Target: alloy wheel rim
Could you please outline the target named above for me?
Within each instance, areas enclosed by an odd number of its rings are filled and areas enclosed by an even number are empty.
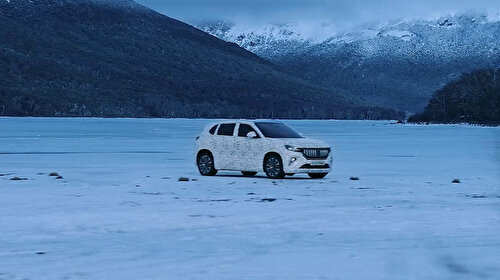
[[[269,158],[266,164],[266,168],[267,172],[270,176],[275,177],[279,174],[280,170],[280,163],[278,159],[274,157],[270,157],[272,158]]]
[[[198,165],[199,165],[199,168],[202,173],[202,174],[206,174],[210,172],[212,168],[212,161],[209,155],[204,155],[200,157]]]

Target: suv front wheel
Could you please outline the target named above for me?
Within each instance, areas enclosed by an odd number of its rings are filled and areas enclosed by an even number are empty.
[[[264,170],[268,178],[275,179],[280,179],[284,178],[285,174],[283,168],[281,157],[275,154],[270,154],[272,155],[267,156],[264,161]]]

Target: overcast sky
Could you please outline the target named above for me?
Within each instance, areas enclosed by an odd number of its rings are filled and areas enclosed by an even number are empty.
[[[139,3],[154,9],[169,16],[192,24],[200,21],[221,19],[236,22],[252,22],[256,24],[266,23],[323,22],[341,26],[357,25],[374,21],[384,21],[397,18],[426,18],[463,12],[481,12],[498,13],[500,9],[500,0],[364,0],[135,0]]]

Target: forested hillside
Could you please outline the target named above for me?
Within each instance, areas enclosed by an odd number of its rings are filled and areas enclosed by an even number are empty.
[[[232,43],[227,43],[188,25],[153,11],[128,0],[31,0],[0,1],[0,115],[21,116],[92,116],[115,117],[255,117],[369,119],[396,118],[401,115],[393,110],[372,107],[344,91],[323,88],[286,73],[271,63]]]
[[[480,124],[496,125],[500,125],[500,82],[499,69],[495,70],[482,70],[463,75],[460,79],[449,84],[437,91],[427,106],[424,112],[416,115],[409,119],[410,122],[454,123],[464,122]]]

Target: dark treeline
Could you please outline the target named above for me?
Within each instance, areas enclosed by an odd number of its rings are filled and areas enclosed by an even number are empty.
[[[341,90],[326,89],[286,73],[271,63],[233,44],[224,42],[193,27],[155,12],[129,1],[43,0],[14,0],[0,2],[0,115],[17,116],[86,116],[109,117],[203,117],[214,118],[231,117],[278,118],[399,119],[402,114],[391,109],[372,107],[361,100]]]
[[[463,75],[459,80],[452,82],[436,92],[433,98],[431,99],[424,112],[411,117],[409,121],[414,122],[449,123],[459,123],[463,122],[479,124],[494,125],[500,125],[500,69],[495,70],[482,70]]]

